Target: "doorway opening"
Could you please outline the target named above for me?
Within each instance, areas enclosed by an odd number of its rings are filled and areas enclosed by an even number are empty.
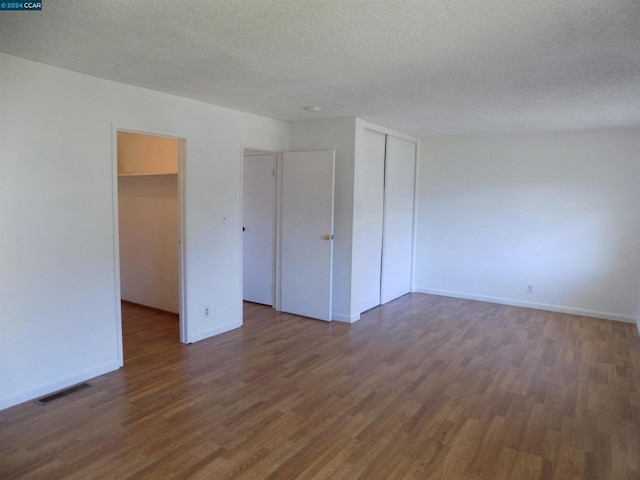
[[[277,176],[278,154],[274,152],[245,148],[243,152],[242,175],[242,255],[243,301],[276,307],[276,228]]]
[[[335,151],[312,151],[277,153],[256,149],[244,148],[243,153],[242,184],[242,278],[243,300],[257,306],[266,305],[280,311],[327,321],[331,321]]]
[[[115,130],[117,184],[114,196],[115,211],[117,266],[117,287],[121,308],[120,334],[123,362],[154,351],[159,344],[186,342],[183,300],[182,240],[183,235],[182,210],[181,166],[183,162],[184,142],[182,138],[128,130]]]

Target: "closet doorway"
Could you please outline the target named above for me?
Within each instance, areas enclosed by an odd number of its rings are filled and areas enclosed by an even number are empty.
[[[115,210],[117,230],[116,249],[118,253],[117,276],[120,300],[124,305],[120,332],[123,344],[123,361],[137,353],[128,348],[126,336],[121,332],[133,332],[136,337],[146,337],[152,344],[155,337],[160,342],[174,341],[186,343],[184,311],[183,305],[182,238],[182,208],[181,167],[183,162],[184,138],[123,130],[116,130],[117,173],[116,206]],[[135,327],[136,316],[143,317],[145,311],[154,313],[153,317],[158,323],[157,332],[153,323],[146,323],[143,329]],[[137,339],[135,344],[145,344]]]
[[[243,300],[249,302],[271,306],[275,306],[276,265],[275,260],[276,230],[276,185],[277,153],[254,149],[246,148],[243,150],[242,187],[242,255]]]

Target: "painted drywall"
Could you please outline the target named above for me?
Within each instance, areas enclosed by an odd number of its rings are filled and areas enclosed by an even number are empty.
[[[180,151],[180,139],[120,131],[117,135],[117,157],[119,174],[160,174],[177,173]]]
[[[337,119],[299,122],[291,124],[291,151],[326,150],[336,150],[334,216],[333,285],[332,306],[332,320],[352,322],[350,306],[351,302],[351,263],[352,241],[353,207],[354,156],[355,142],[355,118]]]
[[[640,128],[524,134],[431,137],[422,139],[419,174],[419,204],[415,278],[416,291],[425,292],[561,311],[631,322],[637,317],[640,264],[640,218],[638,214],[640,174]],[[532,285],[533,293],[527,293],[527,285]]]
[[[185,137],[184,196],[187,341],[192,342],[242,325],[240,195],[242,144],[259,145],[276,152],[289,147],[289,124],[140,88],[104,80],[2,54],[0,58],[0,223],[0,407],[5,407],[117,368],[122,365],[117,325],[119,304],[117,292],[114,211],[115,165],[113,151],[115,126]],[[210,305],[210,316],[204,319],[203,306]]]
[[[120,177],[118,185],[120,274],[121,299],[179,314],[179,220],[178,179],[177,175],[150,175],[146,176]]]

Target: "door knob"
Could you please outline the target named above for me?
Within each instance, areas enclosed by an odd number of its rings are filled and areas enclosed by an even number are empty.
[[[326,234],[322,236],[322,239],[325,240],[331,240],[333,239],[333,235],[331,234]]]

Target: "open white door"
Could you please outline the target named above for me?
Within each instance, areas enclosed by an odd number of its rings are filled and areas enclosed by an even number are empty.
[[[274,248],[276,189],[275,179],[276,155],[272,153],[252,154],[245,153],[243,164],[243,300],[273,306]]]
[[[413,246],[414,179],[415,171],[416,145],[411,142],[391,136],[387,136],[385,171],[385,187],[381,285],[381,305],[407,293],[411,291],[411,277]]]
[[[280,310],[325,321],[331,321],[332,276],[334,184],[335,152],[331,151],[287,152],[283,155],[282,177],[281,256]]]

